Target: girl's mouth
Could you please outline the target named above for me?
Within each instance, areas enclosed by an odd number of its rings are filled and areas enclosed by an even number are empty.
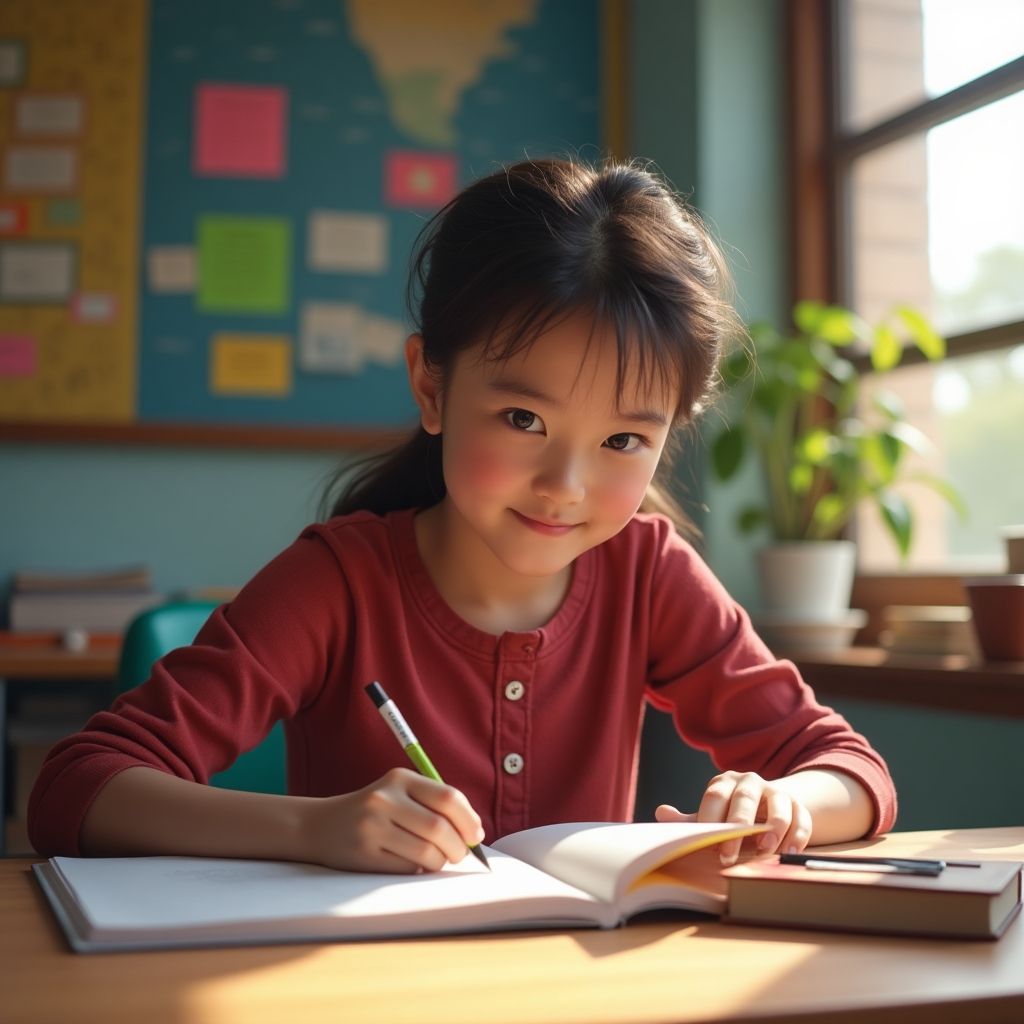
[[[547,536],[563,536],[576,528],[577,524],[552,523],[527,517],[512,508],[513,514],[521,523],[537,533]]]

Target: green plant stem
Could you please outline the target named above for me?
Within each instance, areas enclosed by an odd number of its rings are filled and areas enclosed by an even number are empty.
[[[770,478],[768,482],[769,499],[772,504],[772,517],[777,538],[786,539],[796,536],[795,510],[792,500],[788,472],[792,441],[792,430],[796,409],[793,402],[787,402],[779,409],[767,438],[762,456]]]

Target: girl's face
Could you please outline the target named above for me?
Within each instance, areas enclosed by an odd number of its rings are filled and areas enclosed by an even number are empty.
[[[472,532],[510,572],[544,578],[565,569],[578,555],[617,534],[637,511],[657,466],[669,432],[677,396],[660,387],[642,388],[634,366],[626,375],[619,393],[615,336],[586,316],[574,316],[545,331],[532,345],[504,362],[483,361],[480,347],[462,353],[444,390],[423,382],[410,365],[425,430],[442,433],[449,522]]]

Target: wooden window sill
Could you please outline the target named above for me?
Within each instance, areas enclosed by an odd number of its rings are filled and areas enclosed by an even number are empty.
[[[896,654],[877,647],[854,646],[844,650],[794,652],[787,655],[795,662],[804,678],[823,698],[837,696],[972,713],[1024,717],[1024,662],[981,662],[964,655],[926,655]]]

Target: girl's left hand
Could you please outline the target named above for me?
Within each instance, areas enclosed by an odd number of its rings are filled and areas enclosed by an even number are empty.
[[[728,822],[743,825],[766,822],[769,830],[756,838],[758,855],[768,855],[778,852],[800,852],[808,845],[812,829],[811,814],[807,807],[787,790],[785,779],[769,781],[752,772],[726,771],[712,778],[705,791],[697,813],[684,813],[669,805],[660,805],[654,814],[658,821]],[[737,862],[742,840],[733,840],[722,844],[720,855],[722,866],[729,866]]]

